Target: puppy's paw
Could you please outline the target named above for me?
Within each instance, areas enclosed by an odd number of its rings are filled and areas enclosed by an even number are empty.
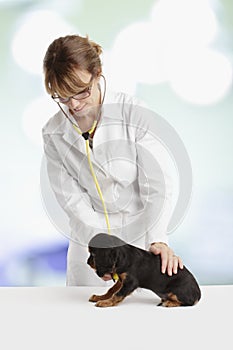
[[[100,296],[93,294],[95,295],[92,295],[89,299],[90,302],[96,302],[100,300]]]
[[[110,300],[112,299],[106,299],[108,300],[104,300],[98,301],[95,305],[95,306],[100,307],[109,307],[114,306],[114,303]]]

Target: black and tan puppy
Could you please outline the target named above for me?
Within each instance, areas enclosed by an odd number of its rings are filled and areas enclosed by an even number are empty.
[[[103,307],[115,306],[138,287],[148,289],[157,294],[161,299],[160,305],[167,307],[184,306],[191,306],[197,303],[201,296],[200,289],[197,282],[194,277],[187,268],[179,269],[177,273],[170,276],[161,273],[161,257],[150,252],[136,247],[127,243],[115,236],[101,233],[93,237],[89,243],[89,251],[90,255],[87,262],[96,272],[99,277],[102,277],[106,274],[111,274],[113,278],[116,273],[119,278],[112,288],[111,287],[105,295],[92,295],[89,301],[96,302],[96,306]]]

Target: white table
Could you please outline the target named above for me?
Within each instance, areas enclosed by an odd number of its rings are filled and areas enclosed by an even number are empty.
[[[105,292],[106,288],[100,287],[20,287],[12,288],[4,287],[0,288],[0,346],[2,350],[54,350],[59,349],[70,350],[109,349],[114,350],[175,349],[179,350],[202,349],[210,350],[215,349],[221,350],[233,348],[233,327],[232,323],[233,305],[233,286],[201,286],[202,299],[196,306],[190,307],[169,308],[155,307],[159,300],[156,295],[149,291],[139,290],[135,292],[116,307],[108,308],[98,308],[87,301],[90,295]]]

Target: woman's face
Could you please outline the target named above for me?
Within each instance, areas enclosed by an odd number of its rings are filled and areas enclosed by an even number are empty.
[[[77,118],[84,117],[88,114],[92,114],[97,112],[97,106],[99,106],[101,102],[101,93],[98,86],[99,81],[100,77],[96,77],[91,82],[92,76],[89,72],[77,70],[77,74],[80,79],[84,82],[87,83],[91,81],[90,86],[90,96],[80,100],[72,98],[66,103],[67,107],[68,107],[70,112],[73,116]]]

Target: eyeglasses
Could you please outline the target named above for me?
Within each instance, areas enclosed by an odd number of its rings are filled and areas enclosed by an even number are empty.
[[[90,96],[91,94],[91,92],[92,84],[85,89],[79,93],[70,97],[64,98],[63,98],[59,96],[51,96],[54,101],[58,103],[66,104],[71,100],[69,99],[81,100],[86,98]]]

